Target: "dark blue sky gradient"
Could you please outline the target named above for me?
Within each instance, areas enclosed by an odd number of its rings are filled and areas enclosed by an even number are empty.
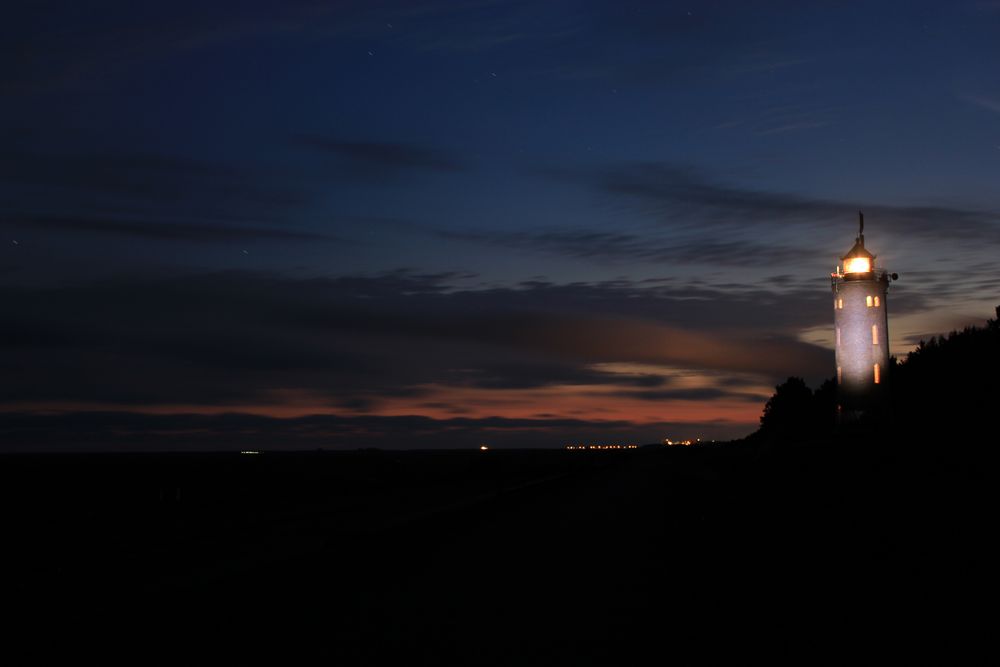
[[[654,440],[667,435],[737,436],[750,431],[772,386],[793,373],[815,384],[832,373],[827,275],[854,240],[857,209],[866,210],[868,243],[885,265],[903,275],[890,297],[892,348],[901,355],[921,338],[987,318],[1000,290],[995,260],[1000,244],[1000,2],[441,2],[125,3],[20,2],[0,27],[0,272],[7,300],[4,372],[14,380],[1,408],[39,426],[9,434],[12,448],[30,447],[47,423],[38,411],[105,415],[107,446],[184,446],[163,434],[165,415],[235,413],[281,420],[333,414],[316,440],[335,446],[399,444],[370,425],[389,418],[420,418],[428,441],[464,447],[482,419],[483,436],[505,444],[560,445],[570,418],[574,434]],[[109,435],[127,412],[132,440]],[[158,414],[145,439],[133,420]],[[364,434],[342,428],[362,421]]]

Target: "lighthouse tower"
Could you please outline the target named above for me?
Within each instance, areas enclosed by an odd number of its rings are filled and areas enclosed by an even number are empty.
[[[890,281],[899,277],[875,266],[875,255],[865,248],[863,214],[859,212],[859,232],[854,245],[842,258],[842,264],[831,276],[835,322],[836,366],[839,412],[843,417],[856,416],[879,402],[884,394],[889,360],[887,303],[886,297]]]

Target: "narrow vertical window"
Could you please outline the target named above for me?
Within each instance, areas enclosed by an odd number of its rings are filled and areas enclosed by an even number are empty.
[[[869,296],[866,296],[866,306],[870,308],[871,307],[873,306],[873,298],[871,295],[867,295]]]
[[[878,363],[874,364],[874,383],[879,385],[880,381],[880,367]]]
[[[872,344],[874,345],[878,345],[878,332],[877,325],[872,325]]]
[[[843,307],[843,299],[841,298],[840,297],[837,301],[837,308],[842,309]]]
[[[875,296],[874,299],[874,305],[875,307],[879,307],[880,305],[880,300],[879,296]]]
[[[838,366],[837,369],[837,383],[840,384],[842,383],[842,370],[840,366]]]
[[[841,329],[840,327],[836,327],[836,345],[839,346],[841,345]]]

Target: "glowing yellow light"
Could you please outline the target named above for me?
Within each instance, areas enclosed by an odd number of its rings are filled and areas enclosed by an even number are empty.
[[[845,273],[863,273],[871,271],[871,263],[869,258],[863,257],[855,257],[847,260],[845,264]]]
[[[866,306],[868,307],[872,307],[873,305],[873,298],[871,295],[867,295],[869,296],[866,296]]]
[[[878,296],[875,296],[874,299],[874,307],[879,307],[880,303],[880,300]]]
[[[874,364],[874,383],[879,385],[880,381],[880,368],[878,363]]]

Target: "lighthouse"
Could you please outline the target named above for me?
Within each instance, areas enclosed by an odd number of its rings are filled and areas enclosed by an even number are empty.
[[[857,416],[878,403],[884,395],[889,362],[887,293],[890,281],[899,277],[875,266],[876,256],[865,247],[863,214],[859,211],[859,231],[853,246],[841,259],[842,263],[831,276],[834,309],[836,374],[838,393],[838,413],[844,417]]]

